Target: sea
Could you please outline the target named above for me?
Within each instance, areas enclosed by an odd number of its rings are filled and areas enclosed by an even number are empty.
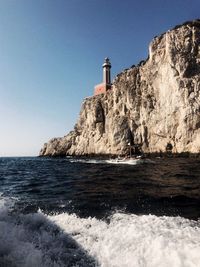
[[[200,158],[149,158],[136,160],[130,164],[120,164],[107,159],[76,158],[70,157],[60,158],[19,157],[17,158],[0,158],[0,267],[94,267],[98,266],[107,267],[200,267]]]

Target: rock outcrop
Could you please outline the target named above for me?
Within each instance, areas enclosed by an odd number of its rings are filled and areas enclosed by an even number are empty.
[[[104,94],[85,99],[83,103],[78,121],[72,132],[62,138],[55,138],[49,141],[41,150],[40,155],[45,156],[72,155],[101,154],[125,154],[130,144],[146,153],[163,152],[170,150],[175,153],[187,152],[196,153],[200,153],[200,20],[195,20],[176,27],[162,35],[154,38],[149,47],[149,56],[147,60],[142,62],[137,66],[133,66],[117,75],[113,82],[113,89]]]

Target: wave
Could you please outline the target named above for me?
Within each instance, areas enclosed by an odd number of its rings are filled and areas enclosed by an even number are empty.
[[[68,162],[75,163],[81,163],[96,164],[105,164],[106,162],[105,160],[91,159],[79,159],[73,158],[68,160],[70,161]]]
[[[176,267],[189,266],[200,266],[200,223],[179,217],[159,217],[151,215],[145,216],[138,216],[129,214],[115,213],[110,219],[109,223],[92,218],[82,219],[74,215],[63,214],[52,216],[50,219],[58,225],[65,231],[73,235],[74,239],[86,249],[93,257],[97,259],[101,266],[107,267],[114,266],[145,266],[149,267],[166,266]]]
[[[89,255],[85,249],[78,244],[72,236],[64,231],[46,215],[39,210],[37,213],[24,214],[12,212],[12,199],[7,199],[0,197],[0,266],[3,267],[68,267],[77,266],[90,267],[99,266],[96,260]]]
[[[70,163],[78,163],[95,164],[106,164],[127,165],[132,165],[148,163],[155,163],[155,162],[149,159],[133,159],[123,160],[111,159],[107,160],[93,159],[84,159],[70,158],[68,159]]]
[[[152,215],[144,215],[140,216],[116,212],[110,217],[108,221],[99,220],[95,218],[81,218],[74,214],[65,213],[52,215],[47,215],[39,211],[37,213],[25,214],[17,214],[12,211],[12,203],[16,200],[0,197],[0,266],[8,267],[36,267],[55,267],[78,266],[125,267],[153,267],[162,266],[179,267],[186,266],[195,267],[200,266],[200,221],[195,221],[179,217],[159,217]]]

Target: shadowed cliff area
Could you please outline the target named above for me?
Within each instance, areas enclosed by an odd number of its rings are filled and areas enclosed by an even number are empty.
[[[122,154],[126,154],[130,144],[143,153],[186,153],[184,152],[196,153],[200,153],[200,91],[199,87],[200,79],[200,20],[195,20],[177,26],[173,29],[153,39],[149,46],[149,58],[145,61],[141,61],[138,66],[133,66],[117,75],[113,81],[112,89],[103,94],[85,99],[82,105],[79,118],[72,132],[61,138],[54,138],[44,145],[40,152],[41,156],[89,155],[110,154],[117,155]]]

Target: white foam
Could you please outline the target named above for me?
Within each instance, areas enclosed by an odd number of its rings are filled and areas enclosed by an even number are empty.
[[[142,158],[130,159],[125,160],[123,159],[120,160],[118,159],[100,160],[96,159],[85,159],[71,158],[70,157],[69,162],[73,163],[77,163],[94,164],[106,164],[127,165],[145,164],[146,163],[155,163],[155,162],[149,159],[140,159]]]
[[[65,231],[73,235],[74,239],[86,249],[92,256],[96,258],[102,267],[130,267],[128,266],[141,267],[195,267],[200,266],[200,222],[196,222],[178,217],[159,217],[151,215],[145,216],[140,216],[117,213],[113,215],[109,224],[94,218],[80,219],[76,215],[60,214],[49,218],[58,225]]]
[[[21,214],[16,215],[9,212],[9,209],[6,209],[6,205],[3,206],[3,200],[0,211],[0,267],[63,267],[82,266],[86,267],[95,266],[94,259],[87,255],[82,247],[78,245],[71,236],[65,233],[55,224],[50,221],[47,216],[40,211],[38,213],[25,215]]]
[[[129,214],[115,213],[110,219],[110,223],[94,218],[90,218],[84,219],[77,216],[65,213],[57,215],[47,216],[40,211],[36,214],[18,215],[10,214],[7,207],[8,199],[4,199],[0,206],[0,266],[11,267],[57,267],[76,266],[127,267],[196,267],[200,266],[200,221],[197,222],[179,217],[159,217],[151,215],[139,216]]]
[[[78,163],[95,164],[121,164],[125,165],[123,164],[130,165],[135,165],[140,162],[141,163],[143,162],[139,159],[124,160],[125,161],[121,160],[122,161],[113,159],[108,160],[104,160],[90,159],[70,159],[68,160],[72,163]]]
[[[74,159],[70,159],[68,160],[72,163],[79,163],[94,164],[104,164],[107,162],[104,160],[90,159],[78,159],[72,158]]]

